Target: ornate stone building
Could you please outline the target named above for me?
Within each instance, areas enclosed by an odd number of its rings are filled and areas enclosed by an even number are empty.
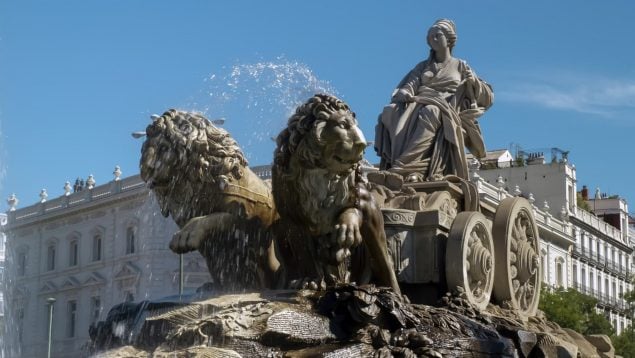
[[[478,172],[481,182],[502,191],[525,196],[539,207],[542,214],[537,215],[541,228],[543,273],[545,282],[554,287],[571,287],[598,299],[598,307],[611,322],[618,333],[631,323],[625,313],[626,305],[620,295],[632,289],[631,279],[634,232],[629,227],[627,202],[617,197],[607,198],[599,194],[593,199],[588,198],[586,187],[581,191],[581,203],[577,199],[577,186],[576,169],[567,159],[567,153],[553,148],[551,161],[546,162],[543,153],[526,153],[503,167],[495,162],[484,163]],[[552,226],[562,226],[562,233],[555,234],[558,230],[547,227],[547,222]]]
[[[74,193],[67,182],[64,195],[50,200],[45,190],[40,194],[41,202],[15,210],[15,201],[10,201],[7,228],[7,246],[10,253],[7,269],[12,279],[5,296],[12,324],[7,326],[5,356],[46,357],[48,326],[48,312],[47,299],[54,298],[52,350],[55,357],[80,357],[89,338],[88,329],[91,323],[104,319],[111,306],[124,301],[138,301],[178,294],[179,284],[179,257],[168,249],[168,244],[177,227],[170,218],[163,217],[153,196],[137,175],[121,179],[116,171],[114,181],[95,187],[93,177],[86,181],[86,187],[76,184]],[[192,291],[210,279],[203,259],[197,252],[184,255],[184,291]]]
[[[4,232],[4,228],[7,222],[7,218],[6,214],[0,214],[0,332],[3,332],[4,327],[5,323],[4,318],[5,311],[4,292],[3,288],[5,283],[5,266],[6,250],[5,252],[6,244],[6,235]],[[2,340],[0,340],[0,350],[2,346]]]

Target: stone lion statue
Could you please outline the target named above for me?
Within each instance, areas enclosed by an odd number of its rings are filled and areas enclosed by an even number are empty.
[[[169,246],[176,254],[197,250],[205,257],[216,288],[226,290],[272,286],[273,273],[278,269],[268,229],[277,217],[270,187],[248,168],[248,163],[234,139],[224,130],[215,126],[201,114],[180,111],[172,109],[152,121],[146,130],[147,137],[142,147],[140,170],[142,179],[147,182],[156,195],[163,216],[171,215],[180,229],[174,236]]]
[[[278,135],[272,171],[272,185],[273,195],[280,219],[276,234],[278,247],[287,278],[299,286],[318,287],[352,281],[360,284],[368,282],[372,276],[377,283],[399,290],[391,258],[388,253],[381,212],[369,194],[359,171],[359,164],[363,157],[363,152],[367,144],[353,113],[347,104],[330,95],[317,94],[300,106],[288,121],[288,126]]]

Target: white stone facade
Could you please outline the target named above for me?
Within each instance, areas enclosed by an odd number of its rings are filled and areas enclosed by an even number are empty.
[[[4,232],[4,228],[7,222],[7,218],[6,214],[0,213],[0,332],[2,332],[5,322],[4,320],[5,310],[4,292],[1,288],[5,286],[5,274],[6,242],[6,235]],[[0,350],[4,341],[0,338]]]
[[[48,298],[54,298],[52,350],[54,357],[77,357],[85,355],[85,347],[89,340],[88,329],[91,323],[104,319],[112,305],[128,300],[140,301],[178,294],[179,257],[168,249],[168,243],[177,228],[171,218],[164,218],[160,213],[155,199],[138,176],[133,176],[49,200],[44,199],[35,205],[8,212],[7,246],[11,253],[7,268],[13,279],[6,296],[12,324],[7,326],[5,356],[46,357],[48,330]],[[204,260],[198,253],[189,253],[184,257],[185,291],[192,291],[210,279]]]
[[[524,161],[520,166],[518,161],[514,161],[512,167],[479,169],[478,174],[488,186],[496,186],[500,190],[519,193],[533,201],[543,214],[542,221],[559,222],[566,228],[561,235],[553,235],[552,231],[545,228],[540,231],[542,241],[541,255],[544,279],[546,283],[554,287],[571,287],[598,299],[598,309],[605,314],[618,333],[631,323],[625,314],[626,304],[620,295],[632,289],[631,279],[633,255],[632,235],[633,231],[628,229],[628,209],[625,201],[621,199],[595,199],[588,202],[591,209],[596,208],[595,215],[578,207],[576,198],[577,188],[576,169],[564,158],[547,163],[542,160]],[[618,227],[613,226],[598,216],[604,216],[605,220],[610,217],[614,224],[619,223]]]

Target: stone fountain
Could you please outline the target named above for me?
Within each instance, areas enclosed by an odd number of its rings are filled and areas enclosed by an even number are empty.
[[[438,20],[427,33],[431,54],[404,77],[379,117],[374,145],[381,160],[380,171],[361,165],[367,143],[349,106],[333,95],[317,94],[298,107],[276,139],[271,181],[262,180],[251,170],[240,148],[230,134],[197,113],[169,110],[148,125],[141,160],[141,176],[155,192],[163,215],[171,215],[180,228],[169,245],[176,254],[197,250],[205,257],[213,281],[198,290],[195,295],[116,305],[105,320],[91,327],[92,353],[108,357],[279,357],[452,357],[456,356],[539,357],[597,356],[599,349],[583,336],[547,321],[537,309],[541,283],[538,232],[531,205],[523,198],[504,199],[496,208],[479,203],[478,189],[469,181],[465,149],[480,159],[486,152],[477,120],[493,102],[493,91],[464,61],[451,57],[456,35],[453,21]]]

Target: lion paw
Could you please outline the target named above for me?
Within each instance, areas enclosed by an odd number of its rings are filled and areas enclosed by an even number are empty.
[[[362,242],[362,236],[360,231],[361,223],[361,215],[357,209],[348,209],[339,216],[338,224],[335,225],[334,236],[334,241],[339,248],[346,248],[346,249],[357,246]]]
[[[174,234],[169,246],[172,251],[176,253],[185,253],[191,251],[198,250],[202,242],[208,234],[208,226],[205,217],[198,217],[192,219],[180,230]]]
[[[320,290],[324,290],[326,287],[324,280],[314,279],[306,277],[306,278],[293,280],[289,283],[289,289],[301,289]]]

